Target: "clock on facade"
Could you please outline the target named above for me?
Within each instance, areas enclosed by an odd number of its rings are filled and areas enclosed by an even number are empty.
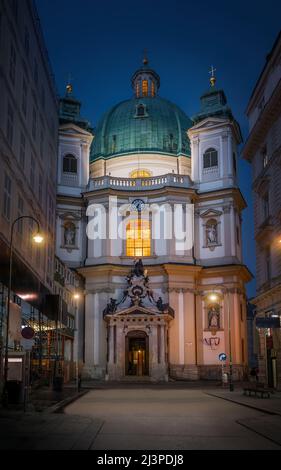
[[[141,212],[145,207],[145,202],[143,200],[139,199],[135,199],[132,203],[131,205],[133,210],[138,210],[136,211]]]

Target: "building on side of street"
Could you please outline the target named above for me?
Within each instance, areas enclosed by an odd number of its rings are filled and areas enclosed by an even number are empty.
[[[281,33],[279,33],[271,51],[267,56],[265,65],[256,83],[248,104],[246,112],[249,120],[249,135],[243,150],[243,157],[252,164],[252,183],[254,206],[254,216],[256,249],[257,295],[252,301],[256,307],[256,326],[259,332],[259,351],[258,355],[260,380],[265,382],[270,386],[281,389],[281,342],[280,327],[281,305],[281,188],[280,184],[281,176]]]
[[[248,351],[248,364],[250,370],[258,367],[258,332],[256,328],[255,320],[256,312],[256,308],[251,299],[247,301],[247,329]]]
[[[5,345],[6,325],[7,288],[9,281],[9,248],[11,229],[14,220],[22,216],[32,216],[37,220],[44,235],[44,243],[36,247],[32,241],[32,236],[37,230],[36,223],[29,219],[22,219],[15,225],[13,241],[12,293],[30,304],[30,310],[35,309],[42,312],[45,295],[51,293],[53,288],[55,240],[56,182],[58,131],[58,101],[53,77],[35,5],[32,0],[0,0],[0,94],[1,98],[0,115],[0,263],[0,281],[3,286],[3,307],[1,327],[1,343]],[[9,337],[9,346],[13,351],[15,338]]]
[[[76,377],[78,365],[80,372],[83,364],[84,348],[84,280],[82,276],[70,268],[57,257],[55,258],[54,293],[54,298],[57,299],[57,328],[51,332],[55,345],[57,341],[57,353],[62,370],[65,383]],[[50,357],[49,371],[53,371],[54,366],[53,357]]]

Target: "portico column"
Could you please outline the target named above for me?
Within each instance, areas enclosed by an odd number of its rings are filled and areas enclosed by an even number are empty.
[[[162,364],[165,363],[165,326],[163,323],[161,326],[161,342],[160,357],[160,361]]]
[[[179,317],[178,315],[179,321],[178,320],[179,338],[179,342],[178,346],[179,350],[179,364],[183,364],[185,363],[184,352],[184,302],[183,293],[182,289],[181,289],[178,295],[178,309]]]
[[[108,325],[108,343],[109,351],[108,362],[111,364],[113,364],[114,360],[114,349],[113,332],[113,325],[109,324]]]

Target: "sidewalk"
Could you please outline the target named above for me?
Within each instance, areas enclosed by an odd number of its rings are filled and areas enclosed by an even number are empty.
[[[74,399],[79,395],[77,391],[76,382],[72,382],[70,383],[64,384],[61,391],[55,391],[49,386],[41,387],[31,391],[28,402],[28,410],[33,411],[43,411],[52,406],[52,410],[56,405],[69,400]]]
[[[101,420],[78,416],[72,416],[56,413],[18,412],[1,410],[0,415],[0,450],[84,450],[90,449],[103,423]]]
[[[281,392],[276,391],[272,394],[270,398],[261,398],[245,396],[243,393],[243,388],[234,385],[235,389],[233,392],[226,389],[211,389],[205,392],[209,395],[224,399],[232,402],[262,411],[266,413],[271,414],[281,415]]]
[[[9,412],[18,411],[18,412],[23,411],[33,412],[54,411],[58,408],[64,405],[69,403],[75,399],[86,393],[86,390],[82,391],[78,393],[77,390],[76,382],[72,382],[70,383],[64,384],[61,391],[56,391],[50,386],[42,386],[31,390],[27,399],[26,403],[16,404],[10,403],[7,409],[3,409],[0,403],[0,412],[1,414],[5,411]]]

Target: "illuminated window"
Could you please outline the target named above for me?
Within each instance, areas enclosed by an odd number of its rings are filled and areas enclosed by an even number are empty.
[[[147,80],[143,80],[142,83],[142,95],[144,96],[148,96],[148,82]]]
[[[155,95],[155,85],[153,81],[151,83],[151,96],[154,97]]]
[[[140,170],[135,170],[131,172],[130,177],[133,178],[139,178],[148,177],[152,176],[150,171],[143,169],[142,170],[138,169]]]
[[[139,97],[140,95],[140,82],[137,82],[136,87],[136,96]]]
[[[129,222],[126,228],[126,255],[128,256],[135,257],[150,256],[151,250],[151,235],[150,222],[147,220],[136,219]]]

